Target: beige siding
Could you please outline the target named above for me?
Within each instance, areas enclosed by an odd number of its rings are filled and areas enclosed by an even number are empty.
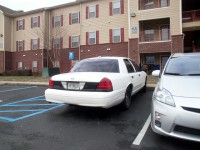
[[[158,19],[165,18],[170,18],[170,25],[171,35],[178,35],[182,34],[182,27],[181,4],[181,0],[170,0],[170,6],[168,7],[162,8],[158,8],[146,10],[138,10],[138,0],[130,0],[130,13],[135,13],[136,15],[136,17],[131,17],[130,21],[131,23],[131,27],[137,27],[138,31],[139,31],[139,21],[146,20]],[[131,34],[131,38],[138,38],[139,36],[139,32],[138,32],[135,34]]]
[[[100,44],[109,43],[109,29],[119,28],[123,28],[125,29],[124,34],[126,43],[128,40],[128,22],[127,18],[128,8],[127,0],[124,1],[124,14],[109,16],[109,2],[111,2],[112,1],[98,0],[100,1],[96,1],[84,3],[72,6],[69,6],[65,8],[60,8],[52,11],[51,13],[51,17],[57,15],[63,15],[64,21],[64,25],[61,29],[67,32],[63,32],[64,38],[63,43],[64,41],[64,46],[62,47],[69,47],[69,36],[73,36],[80,35],[81,41],[81,45],[86,45],[86,32],[97,31],[99,31],[99,42]],[[86,19],[86,6],[95,5],[99,4],[99,18],[94,18]],[[69,14],[72,13],[77,13],[75,12],[80,12],[80,24],[75,24],[69,25]],[[53,29],[54,31],[55,33],[55,29]]]
[[[31,49],[30,44],[31,46],[31,39],[35,39],[40,38],[42,40],[44,37],[43,32],[44,34],[45,27],[44,20],[44,16],[42,12],[41,13],[37,13],[25,16],[18,17],[14,18],[13,35],[14,39],[13,37],[14,46],[13,44],[14,48],[13,48],[16,52],[16,41],[26,40],[25,41],[25,50],[29,50]],[[40,16],[40,27],[31,28],[31,17],[37,17],[35,16]],[[25,19],[25,30],[18,30],[17,32],[16,28],[17,24],[16,25],[17,20],[22,20]],[[43,45],[40,47],[43,48]]]
[[[12,30],[11,32],[12,24],[12,19],[6,16],[5,17],[5,26],[4,33],[5,37],[4,35],[5,43],[4,41],[5,45],[5,51],[11,51],[11,42],[12,44],[11,40],[12,42],[11,38],[11,34]]]

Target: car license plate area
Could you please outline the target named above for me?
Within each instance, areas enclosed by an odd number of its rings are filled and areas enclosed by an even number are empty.
[[[81,83],[77,82],[68,82],[67,85],[67,89],[70,90],[82,90],[85,84],[86,83],[80,82]]]

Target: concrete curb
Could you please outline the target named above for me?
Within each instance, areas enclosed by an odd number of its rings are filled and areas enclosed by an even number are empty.
[[[47,86],[50,84],[47,82],[24,82],[10,81],[0,81],[0,85],[23,85],[36,86]]]

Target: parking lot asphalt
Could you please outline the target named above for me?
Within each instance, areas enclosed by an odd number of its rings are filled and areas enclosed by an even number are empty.
[[[132,104],[129,110],[123,112],[118,106],[110,109],[93,108],[85,107],[72,106],[60,104],[46,103],[44,96],[44,92],[47,87],[45,86],[22,86],[4,85],[0,87],[0,150],[36,150],[42,150],[46,149],[51,150],[63,149],[76,150],[130,150],[134,149],[153,150],[175,150],[179,149],[184,150],[199,149],[200,143],[191,142],[167,137],[160,136],[152,132],[149,121],[152,91],[150,90],[143,94],[140,93],[132,97]]]

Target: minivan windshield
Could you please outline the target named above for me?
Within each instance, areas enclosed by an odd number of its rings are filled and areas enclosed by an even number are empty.
[[[115,73],[119,73],[119,69],[118,60],[116,59],[86,59],[88,60],[84,60],[77,64],[71,71],[72,72],[102,72]]]
[[[169,61],[169,62],[166,67],[164,74],[173,75],[190,76],[200,76],[200,57],[198,56],[183,56],[181,57],[172,57]]]

